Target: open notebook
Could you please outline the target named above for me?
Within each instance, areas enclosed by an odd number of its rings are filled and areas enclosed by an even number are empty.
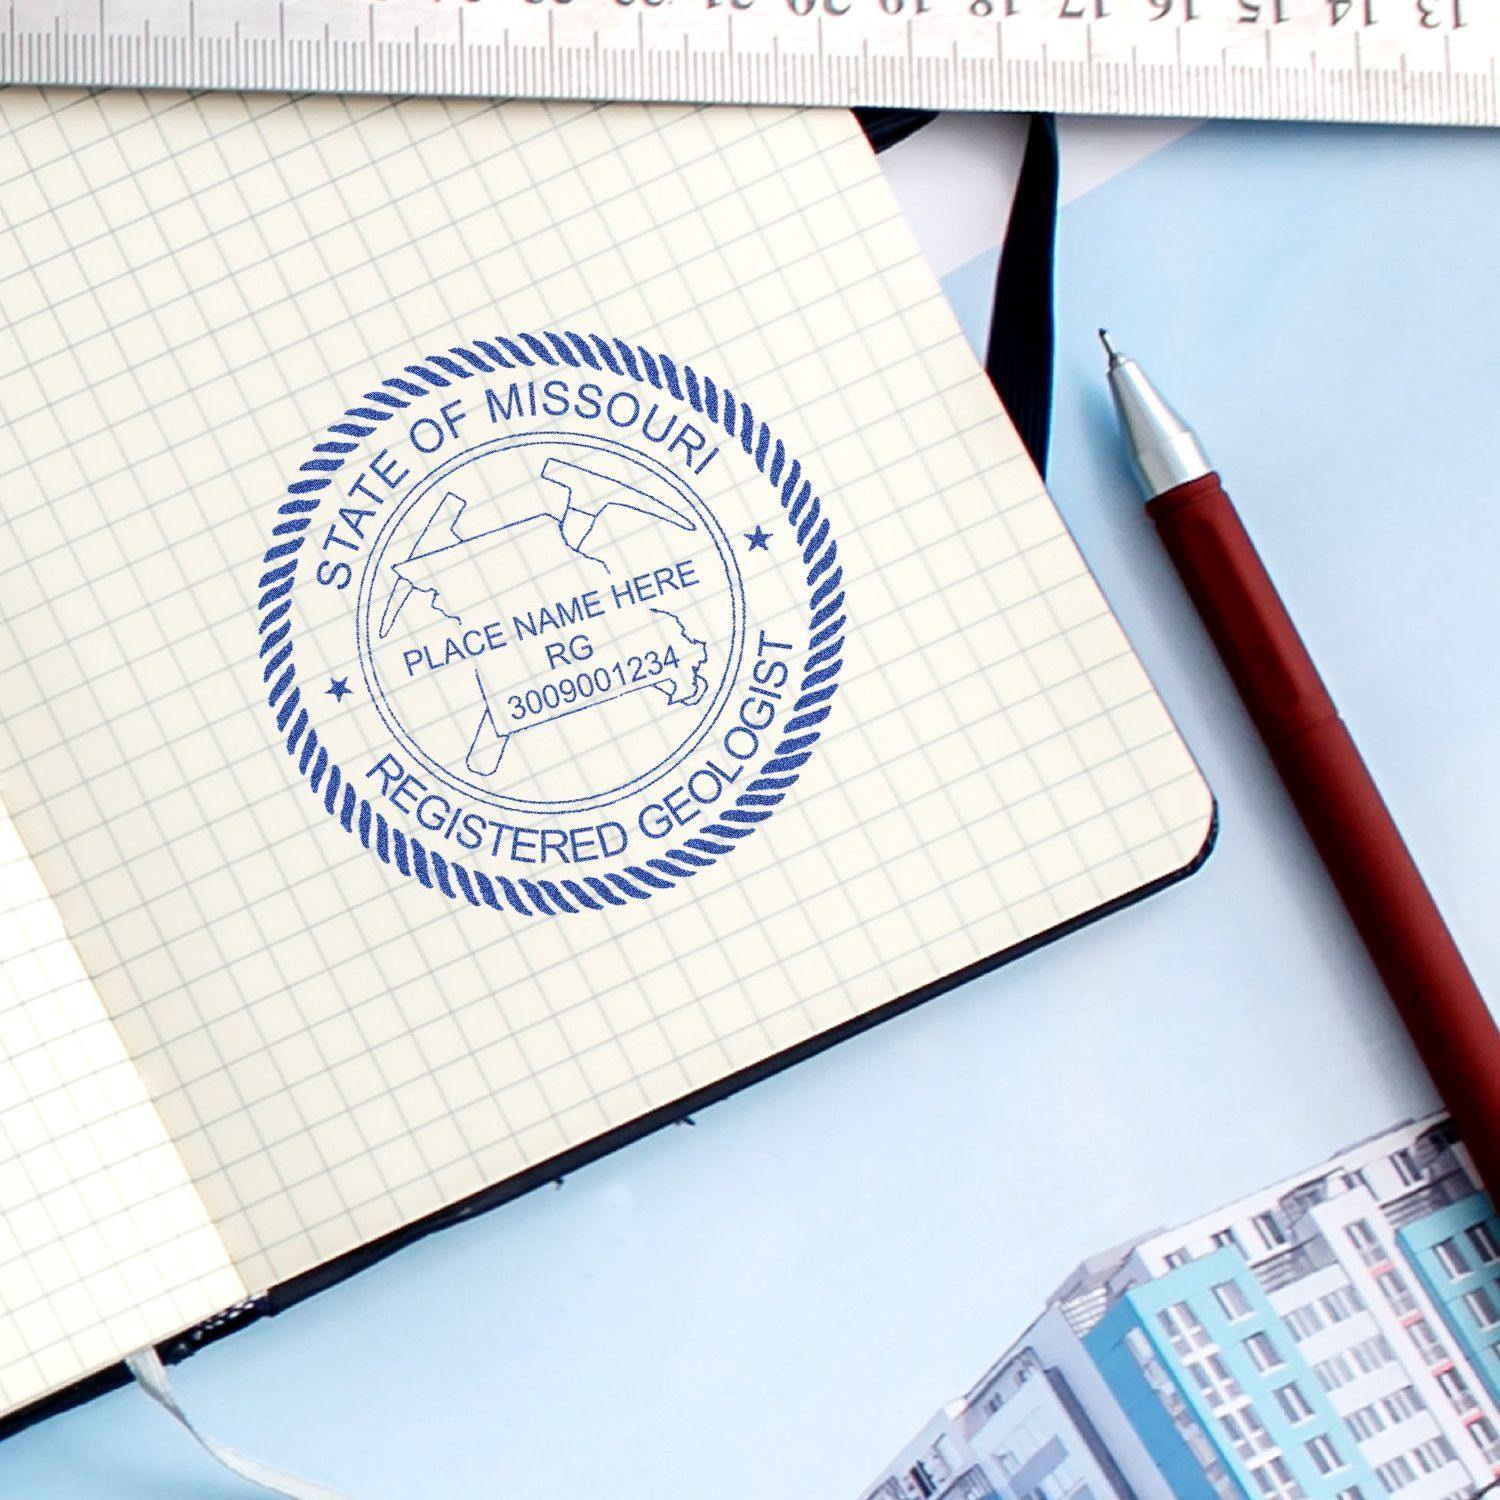
[[[13,1411],[278,1286],[295,1295],[456,1206],[509,1195],[994,960],[1190,869],[1210,837],[1212,800],[961,337],[847,114],[8,91],[0,95],[0,603],[0,792],[7,807],[0,1036],[0,1410]]]

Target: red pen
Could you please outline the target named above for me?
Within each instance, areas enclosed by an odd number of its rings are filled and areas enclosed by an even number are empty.
[[[1433,1079],[1486,1183],[1500,1189],[1500,1032],[1358,750],[1228,496],[1191,430],[1170,408],[1134,360],[1121,355],[1103,330],[1110,386],[1154,523]]]

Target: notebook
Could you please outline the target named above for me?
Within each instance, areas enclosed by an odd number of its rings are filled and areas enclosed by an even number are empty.
[[[446,1218],[514,1194],[1191,869],[1211,838],[1213,800],[948,312],[851,117],[833,112],[5,90],[0,96],[1,781],[5,907],[0,991],[0,1411],[28,1412],[149,1343],[177,1351],[317,1286]]]

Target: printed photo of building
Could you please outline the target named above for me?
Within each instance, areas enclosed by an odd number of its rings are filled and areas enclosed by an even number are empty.
[[[1196,1220],[1133,1240],[1082,1263],[1051,1296],[1044,1310],[969,1391],[936,1415],[895,1457],[861,1500],[1380,1500],[1454,1500],[1500,1490],[1500,1221],[1445,1115],[1398,1126],[1306,1172],[1242,1198]]]

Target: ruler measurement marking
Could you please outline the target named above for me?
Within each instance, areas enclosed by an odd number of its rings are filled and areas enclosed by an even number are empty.
[[[983,108],[1063,108],[1083,113],[1130,112],[1481,124],[1500,124],[1500,7],[1465,14],[1465,26],[1430,36],[1394,13],[1375,36],[1321,24],[1322,5],[1294,0],[1284,27],[1231,27],[1233,0],[1201,0],[1195,19],[1149,27],[1145,0],[1113,0],[1106,13],[1064,21],[1052,0],[1022,0],[1022,15],[1004,17],[1004,0],[992,0],[989,17],[973,17],[974,0],[908,0],[892,11],[888,0],[819,0],[792,13],[788,0],[756,0],[756,9],[678,0],[657,9],[635,0],[634,24],[620,27],[622,0],[573,0],[566,10],[549,3],[521,9],[518,0],[300,0],[292,7],[279,0],[269,31],[255,0],[187,0],[174,13],[136,17],[101,0],[79,11],[62,0],[30,0],[22,15],[12,0],[0,36],[0,82],[105,86],[602,98]],[[386,11],[377,37],[376,2]]]

